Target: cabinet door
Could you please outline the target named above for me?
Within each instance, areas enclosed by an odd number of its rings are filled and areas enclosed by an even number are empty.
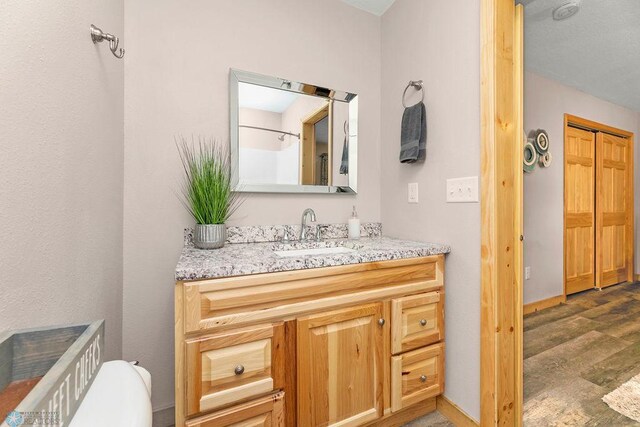
[[[283,391],[273,395],[267,396],[257,400],[233,407],[211,414],[198,418],[186,421],[186,427],[284,427],[284,407],[283,409],[284,395]]]
[[[298,426],[359,425],[382,417],[383,399],[383,338],[382,303],[374,303],[298,318],[297,339],[298,376]]]

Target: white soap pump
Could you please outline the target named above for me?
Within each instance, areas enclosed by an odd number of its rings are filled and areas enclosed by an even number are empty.
[[[354,204],[351,218],[348,221],[348,229],[349,239],[360,239],[360,220],[357,214],[355,205]]]

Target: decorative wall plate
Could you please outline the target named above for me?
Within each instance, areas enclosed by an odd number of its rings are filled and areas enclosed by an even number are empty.
[[[533,143],[529,139],[524,143],[523,162],[523,172],[528,173],[533,172],[536,163],[538,159],[538,155],[535,148]]]

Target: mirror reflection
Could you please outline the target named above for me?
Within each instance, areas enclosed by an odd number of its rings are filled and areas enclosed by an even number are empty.
[[[232,103],[231,107],[232,145],[236,154],[238,181],[243,191],[294,192],[355,192],[355,179],[349,177],[350,168],[357,160],[356,133],[348,130],[353,127],[357,128],[357,107],[355,96],[309,85],[233,70],[232,75]],[[241,81],[245,74],[249,77],[248,81]],[[237,99],[234,95],[234,86],[237,87]]]

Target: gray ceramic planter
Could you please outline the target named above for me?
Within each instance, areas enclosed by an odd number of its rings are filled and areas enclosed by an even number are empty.
[[[226,239],[226,224],[196,224],[194,230],[193,241],[195,247],[202,249],[216,249],[224,246]]]

